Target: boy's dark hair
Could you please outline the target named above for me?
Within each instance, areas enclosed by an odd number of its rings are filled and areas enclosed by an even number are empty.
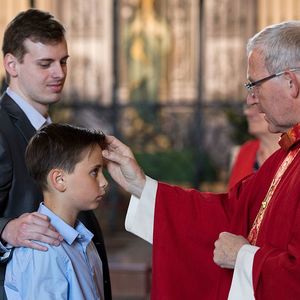
[[[104,149],[106,148],[105,135],[100,131],[77,127],[66,124],[53,123],[42,128],[32,137],[26,149],[25,156],[25,162],[29,172],[32,177],[43,190],[47,190],[47,177],[50,170],[55,168],[59,168],[69,173],[73,172],[76,164],[82,160],[84,151],[97,145]]]
[[[5,31],[2,45],[3,57],[8,53],[13,54],[17,58],[19,62],[22,62],[23,58],[27,51],[26,47],[24,45],[24,41],[29,38],[32,42],[40,42],[44,44],[54,44],[60,42],[64,39],[65,33],[65,29],[50,13],[35,9],[27,9],[29,10],[20,13],[9,23]]]

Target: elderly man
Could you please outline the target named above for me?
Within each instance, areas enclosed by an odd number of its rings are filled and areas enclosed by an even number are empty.
[[[280,142],[281,149],[275,152],[263,165],[258,172],[242,180],[226,194],[203,193],[193,190],[188,190],[158,182],[145,176],[135,160],[130,149],[113,137],[107,138],[110,145],[109,151],[104,151],[104,156],[110,161],[108,165],[109,171],[117,182],[133,195],[130,204],[126,222],[127,228],[138,235],[153,243],[153,276],[152,299],[300,299],[300,152],[300,21],[291,21],[267,27],[249,40],[247,49],[248,55],[248,82],[245,86],[248,90],[247,105],[256,105],[265,115],[270,131],[283,133]]]

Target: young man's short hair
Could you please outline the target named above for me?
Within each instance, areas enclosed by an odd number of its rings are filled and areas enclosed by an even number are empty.
[[[65,30],[62,24],[56,20],[55,20],[53,16],[47,12],[35,9],[27,9],[29,10],[20,13],[9,23],[5,31],[3,41],[2,47],[3,55],[4,56],[8,53],[10,53],[16,57],[22,63],[23,58],[27,51],[26,47],[24,45],[24,40],[29,39],[34,42],[40,42],[44,44],[54,44],[60,42],[64,39],[65,35]]]
[[[66,124],[53,123],[42,128],[33,136],[28,145],[25,154],[25,162],[29,172],[32,177],[43,190],[47,190],[47,177],[50,170],[55,168],[59,168],[69,173],[73,172],[76,164],[82,160],[85,151],[97,145],[104,149],[106,148],[105,135],[100,131],[77,127]]]

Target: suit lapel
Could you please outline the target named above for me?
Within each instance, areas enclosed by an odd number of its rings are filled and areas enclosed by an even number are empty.
[[[25,114],[17,104],[5,93],[2,97],[1,100],[1,106],[7,113],[12,121],[12,122],[20,132],[27,142],[28,142],[35,133],[36,131]]]

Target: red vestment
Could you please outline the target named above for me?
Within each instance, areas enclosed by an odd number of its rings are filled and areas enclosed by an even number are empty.
[[[247,237],[273,178],[279,166],[288,152],[281,149],[273,154],[257,172],[241,181],[227,194],[202,193],[195,190],[186,190],[159,182],[156,200],[153,239],[153,269],[152,300],[202,299],[206,300],[221,299],[227,299],[232,277],[233,271],[221,268],[214,264],[213,259],[214,243],[218,238],[220,232],[226,231]],[[300,299],[300,154],[298,154],[283,175],[273,195],[260,228],[256,245],[261,248],[255,254],[253,265],[253,285],[256,299]],[[299,142],[294,148],[300,146]]]
[[[253,173],[254,171],[254,167],[257,157],[257,152],[259,147],[260,141],[258,140],[252,140],[248,141],[240,147],[238,154],[235,161],[234,162],[231,172],[228,185],[228,189],[232,188],[236,183],[245,177]]]

